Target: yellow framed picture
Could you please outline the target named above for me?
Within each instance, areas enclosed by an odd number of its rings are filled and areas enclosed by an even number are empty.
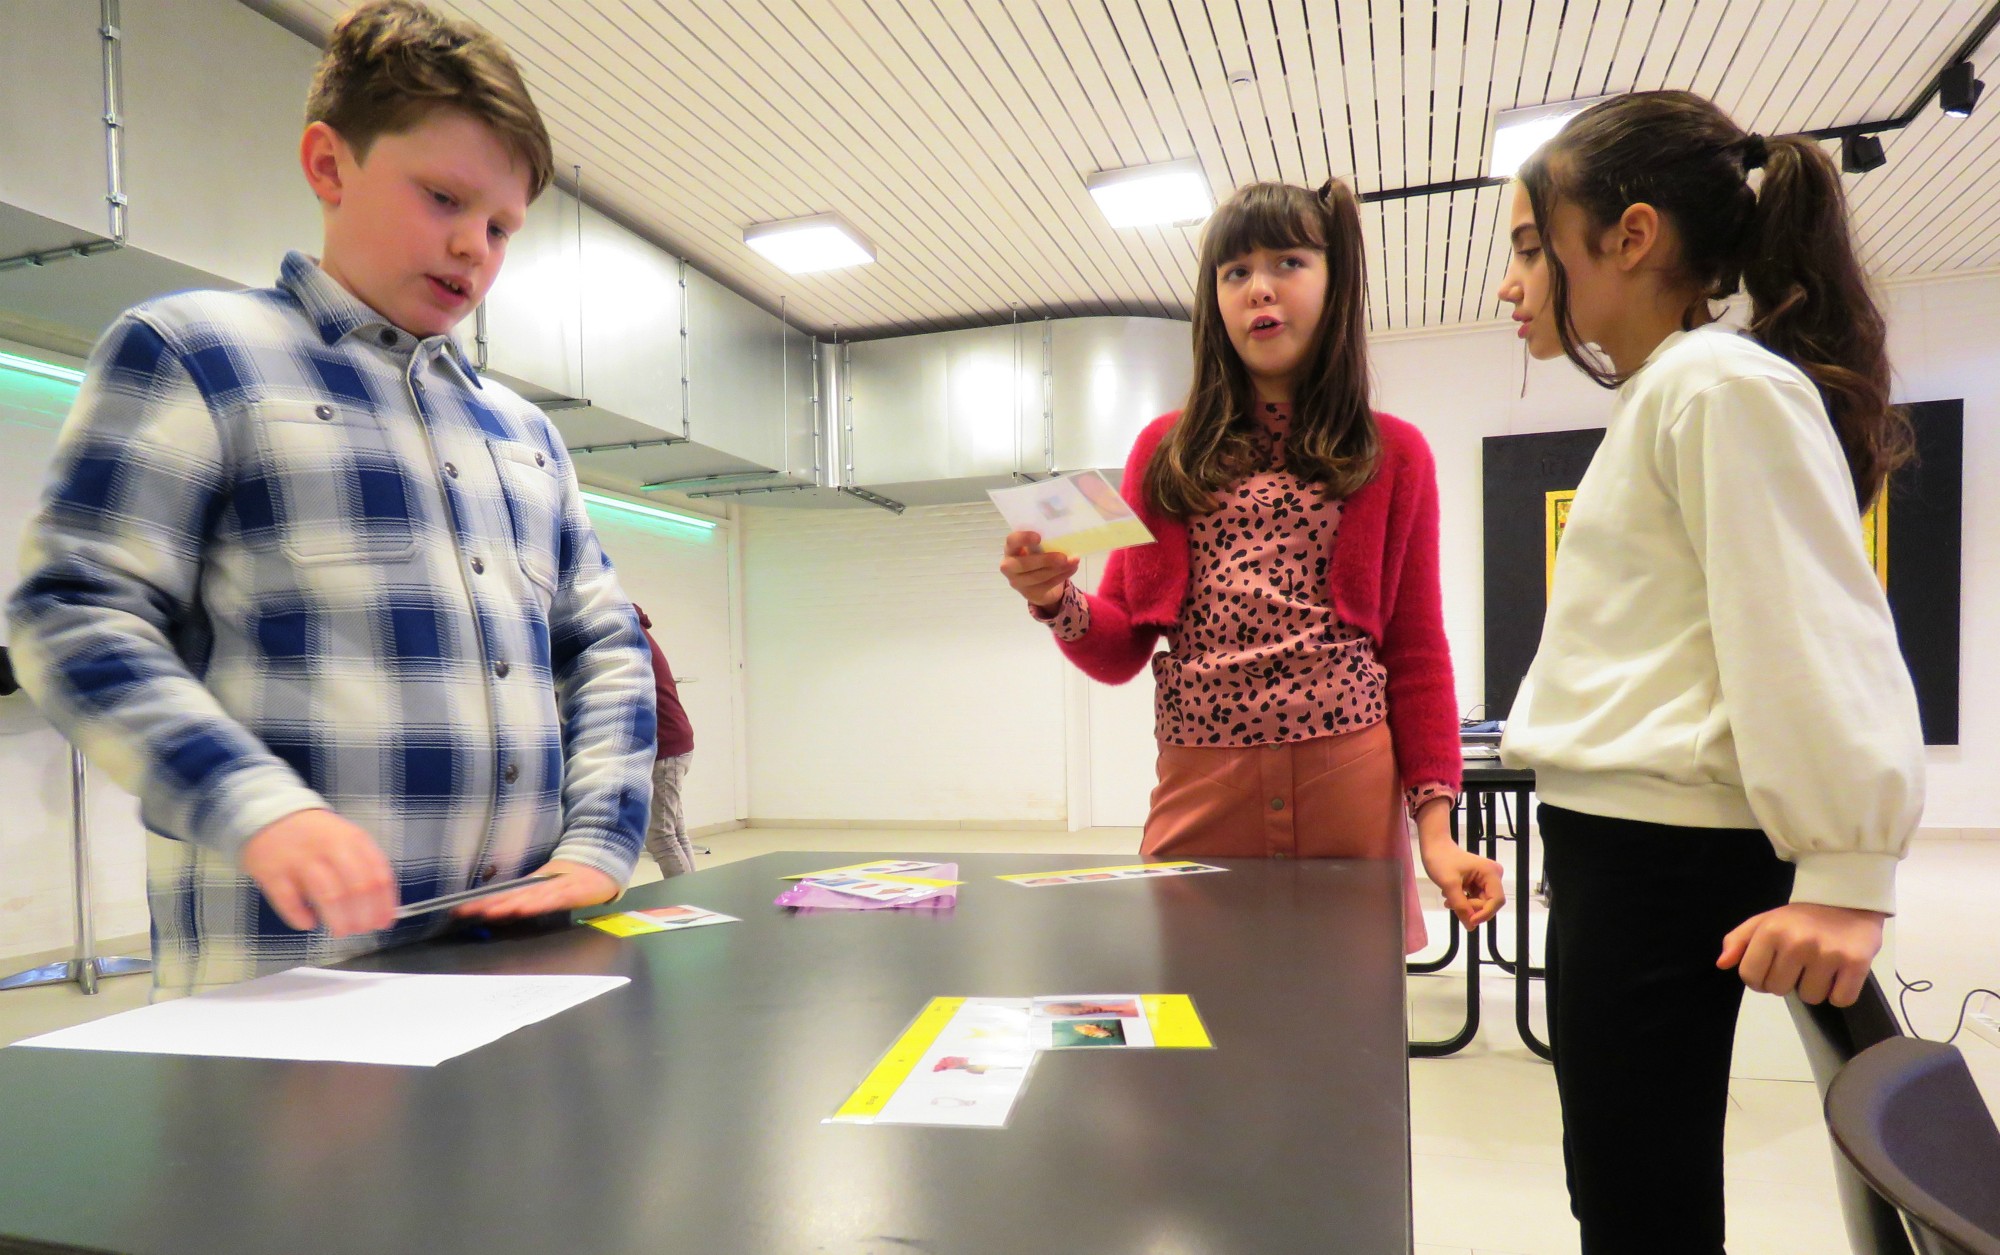
[[[1885,591],[1888,586],[1888,492],[1885,486],[1861,520],[1864,548],[1871,566]]]
[[[1545,597],[1552,596],[1556,559],[1563,532],[1566,527],[1572,503],[1576,494],[1574,489],[1547,492],[1545,502]]]

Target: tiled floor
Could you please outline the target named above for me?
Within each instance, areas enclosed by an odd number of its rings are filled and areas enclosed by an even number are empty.
[[[1468,1049],[1449,1059],[1413,1061],[1410,1070],[1416,1255],[1575,1255],[1577,1245],[1563,1183],[1557,1105],[1551,1073],[1514,1036],[1511,981],[1495,974],[1484,986],[1483,1033]],[[1748,999],[1737,1050],[1727,1142],[1731,1255],[1835,1255],[1846,1250],[1819,1103],[1787,1015],[1777,999]],[[1935,980],[1936,991],[1910,997],[1917,1028],[1931,1037],[1948,1033],[1962,997],[1973,986],[2000,988],[2000,948],[1993,943],[1987,901],[2000,878],[2000,841],[1920,841],[1901,875],[1902,912],[1893,941],[1895,964],[1907,978]],[[1137,845],[1133,829],[1100,829],[1079,833],[954,830],[755,829],[713,835],[703,867],[778,850],[954,852],[1000,851],[1128,855]],[[67,987],[0,993],[0,1043],[142,1004],[147,982],[137,977],[107,982],[89,999]],[[1412,1035],[1435,1036],[1449,1030],[1462,1003],[1462,985],[1451,973],[1410,979]],[[1967,1032],[1959,1040],[1991,1106],[2000,1111],[2000,1048]],[[648,864],[638,879],[658,876]],[[1542,1023],[1537,985],[1535,1022]],[[1444,917],[1433,914],[1434,936]]]

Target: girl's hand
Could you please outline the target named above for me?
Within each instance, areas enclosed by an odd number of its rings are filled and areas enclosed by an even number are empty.
[[[1871,911],[1807,903],[1793,903],[1752,917],[1726,935],[1716,966],[1725,969],[1736,967],[1746,987],[1779,996],[1796,991],[1804,1003],[1815,1004],[1827,1001],[1840,1008],[1856,1003],[1882,942],[1884,915]]]
[[[1492,918],[1505,902],[1502,864],[1458,847],[1447,838],[1444,842],[1425,842],[1421,850],[1426,873],[1442,892],[1446,906],[1457,916],[1463,926],[1469,930]]]
[[[1061,603],[1067,584],[1080,568],[1080,560],[1042,551],[1039,533],[1022,531],[1009,534],[1004,543],[1004,556],[1000,570],[1012,587],[1032,605],[1044,609],[1050,609]]]

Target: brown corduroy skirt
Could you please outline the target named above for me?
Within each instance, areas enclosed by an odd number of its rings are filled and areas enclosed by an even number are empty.
[[[1159,746],[1158,779],[1143,832],[1142,854],[1156,858],[1356,858],[1394,860],[1401,866],[1404,885],[1405,946],[1408,954],[1423,949],[1427,936],[1418,900],[1406,810],[1388,726],[1379,723],[1355,732],[1279,744],[1244,747]]]

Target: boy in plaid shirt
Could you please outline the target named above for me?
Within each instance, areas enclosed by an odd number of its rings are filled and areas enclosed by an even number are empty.
[[[395,905],[540,870],[556,879],[460,907],[460,914],[504,919],[612,899],[633,869],[647,816],[655,728],[648,649],[586,515],[565,445],[537,408],[475,372],[450,332],[483,298],[553,165],[550,139],[510,56],[489,34],[407,0],[381,0],[353,11],[336,26],[311,88],[300,159],[326,221],[322,258],[287,255],[276,288],[167,296],[123,314],[96,347],[25,547],[9,615],[20,678],[53,722],[143,804],[157,988],[172,994],[302,963],[329,962],[437,930],[437,917],[393,924]]]

